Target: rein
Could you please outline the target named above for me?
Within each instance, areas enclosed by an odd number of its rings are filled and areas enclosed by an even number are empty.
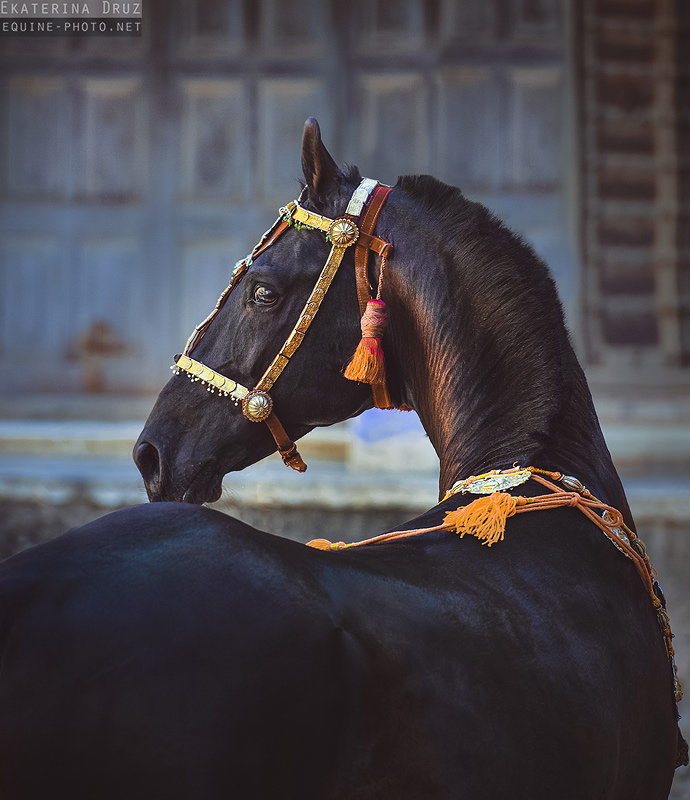
[[[679,702],[683,695],[676,668],[670,623],[662,592],[644,544],[633,530],[626,525],[620,511],[600,501],[574,477],[529,466],[525,468],[515,467],[509,470],[497,470],[456,482],[445,495],[444,501],[459,493],[485,495],[456,510],[447,512],[439,525],[423,528],[395,531],[352,543],[334,542],[324,539],[312,539],[306,545],[321,550],[336,551],[400,540],[435,531],[445,531],[458,534],[461,538],[467,535],[475,536],[483,544],[490,547],[504,538],[507,519],[516,514],[566,507],[576,508],[598,527],[621,553],[633,562],[655,609],[664,640],[672,672],[675,703]],[[530,497],[512,495],[504,490],[521,485],[531,479],[544,486],[551,493]]]
[[[301,344],[337,272],[347,249],[355,244],[355,275],[361,316],[365,316],[371,297],[367,268],[370,249],[382,258],[382,268],[393,249],[392,245],[373,234],[378,216],[391,190],[372,179],[364,178],[353,193],[343,216],[333,219],[306,210],[296,200],[281,208],[276,222],[263,235],[250,255],[235,264],[228,287],[223,291],[210,315],[194,329],[186,344],[184,353],[175,357],[174,373],[185,372],[191,380],[206,383],[207,391],[229,397],[236,406],[241,403],[242,414],[251,422],[266,422],[285,464],[302,473],[308,468],[275,413],[272,398],[269,392]],[[330,253],[295,325],[279,351],[255,386],[251,390],[190,356],[238,282],[256,258],[268,249],[291,226],[323,231],[331,245]],[[379,368],[373,379],[356,370],[346,373],[346,378],[371,383],[375,406],[383,408],[391,408],[384,375]],[[382,365],[382,351],[379,356]]]

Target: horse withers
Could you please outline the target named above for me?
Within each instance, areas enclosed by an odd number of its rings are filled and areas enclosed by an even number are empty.
[[[73,798],[492,798],[644,800],[667,797],[683,743],[677,728],[673,673],[655,584],[651,591],[625,548],[636,540],[629,508],[599,427],[586,381],[570,345],[553,281],[532,249],[459,191],[428,176],[402,177],[390,191],[338,167],[325,149],[315,120],[307,120],[302,149],[305,188],[251,255],[240,262],[216,309],[191,336],[134,449],[152,503],[111,514],[0,565],[0,797],[16,800],[58,795]],[[326,551],[261,532],[199,504],[218,499],[222,477],[279,449],[290,466],[302,468],[294,443],[311,429],[355,416],[375,403],[416,410],[440,458],[440,503],[384,541],[357,547],[322,544]],[[568,507],[543,501],[544,487],[531,477],[547,473],[563,484]],[[616,523],[594,524],[602,508],[621,513]],[[490,522],[501,530],[493,547],[480,534]],[[510,507],[499,521],[491,502],[500,497]],[[518,483],[514,464],[535,469]],[[448,528],[458,514],[475,527]],[[355,352],[355,378],[342,374]]]

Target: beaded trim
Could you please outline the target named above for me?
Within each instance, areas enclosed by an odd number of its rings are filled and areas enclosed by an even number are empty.
[[[192,382],[201,382],[207,385],[207,391],[213,394],[217,393],[226,397],[230,397],[236,406],[248,395],[249,389],[229,378],[215,371],[203,364],[185,355],[180,355],[175,364],[171,368],[175,374],[186,373]]]

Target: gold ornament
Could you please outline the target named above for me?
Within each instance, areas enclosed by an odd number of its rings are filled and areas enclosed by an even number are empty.
[[[247,419],[253,422],[261,422],[267,419],[271,415],[273,404],[272,399],[268,393],[261,391],[252,391],[242,400],[242,412]]]
[[[345,218],[341,218],[333,221],[328,230],[328,237],[332,244],[337,247],[348,247],[357,240],[359,233],[357,226],[351,221]]]

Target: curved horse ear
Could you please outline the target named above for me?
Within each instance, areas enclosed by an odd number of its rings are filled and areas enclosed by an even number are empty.
[[[302,148],[302,168],[310,196],[314,199],[325,196],[335,188],[342,174],[337,165],[323,144],[320,129],[316,119],[311,117],[306,120],[303,133]]]

